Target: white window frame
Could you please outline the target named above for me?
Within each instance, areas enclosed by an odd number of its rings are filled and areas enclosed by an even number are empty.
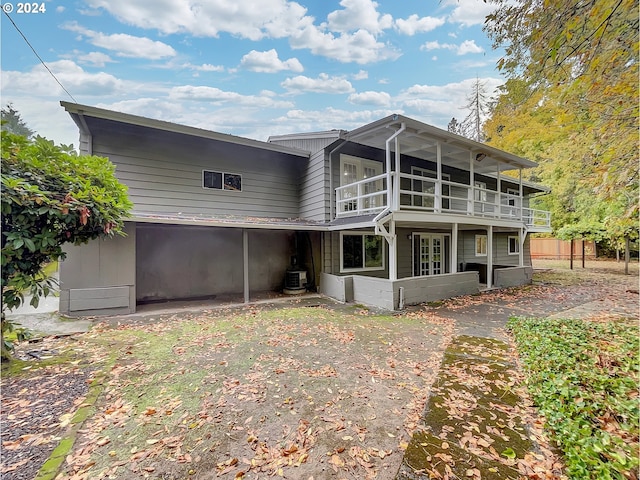
[[[424,177],[425,179],[437,182],[437,172],[417,166],[411,166],[411,175]],[[418,195],[412,195],[412,206],[425,207],[433,209],[435,204],[435,197],[425,197]],[[428,187],[425,190],[425,186],[423,182],[422,191],[414,190],[415,182],[419,180],[411,179],[411,190],[420,193],[426,193],[435,194],[435,183],[432,189]],[[441,193],[441,197],[449,196],[449,184],[442,184]],[[450,181],[450,174],[446,173],[442,173],[442,181]],[[425,200],[432,199],[434,200],[434,205],[425,205]],[[416,198],[420,204],[416,205]],[[450,200],[446,199],[442,198],[441,200]]]
[[[509,236],[508,237],[508,254],[511,255],[519,255],[520,251],[520,241],[519,236],[515,236],[511,235]],[[513,240],[515,240],[516,251],[512,251],[511,246],[511,242]]]
[[[477,202],[487,202],[487,183],[482,181],[474,180],[474,200]]]
[[[487,255],[488,243],[488,238],[486,234],[477,234],[475,235],[474,244],[475,256],[478,257],[486,257]],[[484,243],[484,253],[482,248],[478,252],[478,239],[482,242],[480,244],[481,248],[483,243]],[[484,239],[484,242],[481,240]]]
[[[221,171],[217,170],[203,169],[201,177],[201,186],[204,190],[211,191],[241,192],[242,192],[242,174]],[[207,187],[205,185],[205,172],[216,173],[221,175],[221,188]],[[241,186],[239,190],[232,189],[230,188],[226,188],[225,179],[226,176],[236,176],[240,178]]]
[[[374,169],[376,173],[375,176],[383,174],[383,163],[362,158],[344,154],[340,154],[340,186],[344,186],[350,184],[344,182],[344,164],[351,164],[356,166],[356,181],[364,180],[365,178],[364,171],[365,167]]]
[[[374,232],[340,232],[340,272],[343,273],[370,271],[380,271],[385,269],[385,263],[386,259],[384,238],[375,234]],[[371,267],[366,267],[366,254],[364,238],[362,243],[363,249],[362,253],[363,267],[359,268],[344,268],[344,236],[373,236],[379,238],[381,245],[382,261],[381,266]]]

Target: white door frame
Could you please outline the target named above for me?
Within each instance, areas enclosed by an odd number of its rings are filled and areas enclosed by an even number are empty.
[[[447,262],[447,253],[452,254],[446,251],[447,237],[449,238],[449,245],[451,245],[451,235],[446,233],[412,232],[412,272],[413,276],[437,275],[446,273],[449,265]],[[423,261],[421,252],[416,266],[416,261],[416,237],[420,243],[420,247],[422,250],[422,239],[427,240],[428,271],[425,273],[422,265]],[[438,262],[434,261],[434,255],[438,246],[440,249]],[[439,246],[437,243],[439,240]]]

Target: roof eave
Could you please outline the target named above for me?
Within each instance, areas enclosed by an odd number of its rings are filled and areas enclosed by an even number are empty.
[[[178,124],[166,121],[149,118],[75,103],[61,101],[60,104],[71,116],[80,128],[77,117],[81,118],[85,116],[120,122],[133,125],[151,128],[169,132],[176,133],[235,144],[303,157],[308,159],[310,155],[308,151],[266,142],[251,139]]]

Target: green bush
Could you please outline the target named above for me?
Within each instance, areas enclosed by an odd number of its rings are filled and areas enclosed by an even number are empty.
[[[568,476],[577,479],[634,479],[639,466],[639,422],[638,395],[640,366],[638,360],[638,326],[626,321],[601,323],[578,320],[559,320],[512,318],[508,325],[514,335],[523,365],[529,390],[537,407],[545,417],[552,437],[564,454]]]

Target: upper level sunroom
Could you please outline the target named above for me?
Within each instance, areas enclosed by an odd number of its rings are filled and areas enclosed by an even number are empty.
[[[340,176],[333,174],[335,194],[335,218],[355,217],[364,215],[392,213],[432,220],[451,215],[525,226],[529,232],[550,232],[550,212],[529,208],[529,199],[531,195],[547,192],[547,188],[522,181],[522,170],[537,166],[534,162],[466,138],[400,115],[393,115],[351,131],[342,133],[341,138],[345,142],[338,146],[333,145],[331,159],[333,170],[338,170]],[[361,154],[346,146],[355,144],[365,146]]]

